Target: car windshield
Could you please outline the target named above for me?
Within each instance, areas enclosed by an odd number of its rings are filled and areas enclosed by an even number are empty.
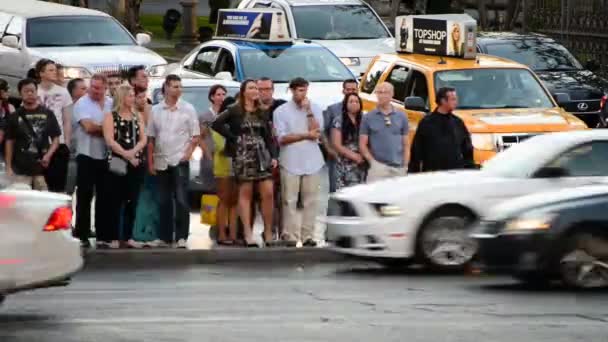
[[[520,63],[528,66],[535,71],[578,70],[582,69],[582,66],[570,52],[564,46],[554,43],[549,43],[538,40],[523,40],[519,41],[504,42],[497,44],[490,44],[486,46],[487,53],[493,55],[513,60]]]
[[[336,57],[326,49],[319,47],[313,47],[303,48],[293,47],[295,48],[263,50],[255,49],[239,50],[239,56],[245,79],[258,79],[262,77],[268,77],[279,83],[285,83],[297,77],[304,77],[311,82],[340,82],[353,77],[347,67]]]
[[[468,70],[455,70],[436,72],[435,77],[435,86],[436,90],[442,87],[452,87],[456,89],[459,100],[458,109],[490,109],[513,108],[550,108],[554,107],[552,100],[529,70],[525,69],[472,69]]]
[[[189,103],[193,105],[197,113],[201,114],[207,112],[211,106],[210,102],[208,98],[208,94],[210,86],[205,86],[191,87],[185,86],[183,89],[182,99]],[[163,101],[163,96],[160,88],[154,91],[152,95],[152,101],[154,105]],[[233,98],[240,89],[236,87],[226,87],[227,91],[227,96],[232,96]]]
[[[98,46],[121,45],[135,45],[135,42],[131,35],[111,17],[99,16],[62,16],[60,17],[47,17],[31,19],[27,21],[27,46],[32,47],[56,47],[79,46]]]
[[[482,170],[498,177],[517,178],[529,178],[555,154],[556,140],[554,136],[548,134],[535,136],[512,146],[506,150],[498,154],[483,164]]]
[[[386,38],[390,36],[386,29],[375,14],[368,6],[362,5],[318,5],[316,6],[296,6],[292,7],[293,14],[298,38],[303,39],[330,40],[363,39],[367,39]]]

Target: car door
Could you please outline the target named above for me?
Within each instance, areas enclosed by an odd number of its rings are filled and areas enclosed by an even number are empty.
[[[22,214],[19,209],[16,195],[2,188],[6,185],[0,184],[0,216],[3,220],[0,220],[0,232],[2,232],[2,239],[0,239],[0,291],[14,287],[17,280],[17,271],[25,262],[24,252],[31,251],[31,237],[28,232],[28,228],[24,230]]]
[[[2,47],[0,63],[4,76],[11,86],[12,90],[11,95],[17,95],[15,91],[17,84],[26,74],[30,66],[30,64],[24,51],[23,32],[24,22],[22,18],[18,17],[13,17],[7,25],[2,37],[9,36],[14,36],[18,38],[20,46],[19,48],[14,48],[3,46]]]
[[[214,77],[215,75],[216,66],[221,48],[217,46],[203,46],[200,50],[192,60],[192,61],[184,66],[184,75],[196,78],[201,76],[206,77]]]

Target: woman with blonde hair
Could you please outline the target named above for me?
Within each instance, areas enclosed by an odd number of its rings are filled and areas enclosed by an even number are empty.
[[[120,247],[133,248],[140,246],[132,240],[133,228],[138,197],[143,179],[144,170],[142,161],[143,151],[147,143],[144,126],[134,109],[135,97],[134,89],[129,85],[122,85],[117,88],[113,111],[105,116],[103,124],[103,134],[108,147],[108,155],[109,169],[107,175],[109,212],[107,218],[107,225],[101,235],[97,234],[98,241],[102,242],[101,247],[116,248]],[[121,221],[121,212],[124,207],[124,216]]]

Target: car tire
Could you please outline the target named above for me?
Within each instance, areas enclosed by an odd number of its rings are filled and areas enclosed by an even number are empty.
[[[606,244],[608,240],[605,236],[599,237],[587,232],[580,232],[570,236],[565,240],[564,247],[557,260],[559,263],[559,275],[564,285],[570,288],[577,289],[584,289],[608,286],[608,270],[593,265],[593,261],[600,260],[594,254],[594,246],[601,244]],[[577,260],[575,262],[568,260]]]
[[[391,270],[398,270],[403,269],[410,266],[413,262],[409,259],[393,258],[378,258],[372,260],[385,268]]]
[[[443,208],[431,215],[423,224],[417,236],[416,249],[417,258],[425,265],[436,271],[451,272],[457,272],[464,271],[467,266],[473,259],[477,250],[477,246],[474,240],[468,237],[468,228],[474,220],[473,215],[465,209],[457,208]],[[445,256],[440,256],[440,252]]]
[[[6,298],[6,296],[2,295],[0,295],[0,306],[2,305]]]
[[[523,284],[536,288],[545,288],[551,283],[551,279],[547,275],[541,271],[536,272],[521,272],[513,274],[512,277],[516,280]]]

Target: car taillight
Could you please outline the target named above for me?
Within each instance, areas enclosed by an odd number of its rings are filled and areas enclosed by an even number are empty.
[[[62,230],[68,230],[71,228],[72,216],[72,209],[68,207],[60,207],[55,210],[51,215],[48,221],[43,230],[43,231],[50,232]]]
[[[606,103],[608,100],[608,95],[604,95],[601,99],[600,104],[600,110],[603,110],[605,107]]]
[[[10,195],[0,194],[0,208],[11,208],[15,202],[16,200],[16,198],[15,197]]]

